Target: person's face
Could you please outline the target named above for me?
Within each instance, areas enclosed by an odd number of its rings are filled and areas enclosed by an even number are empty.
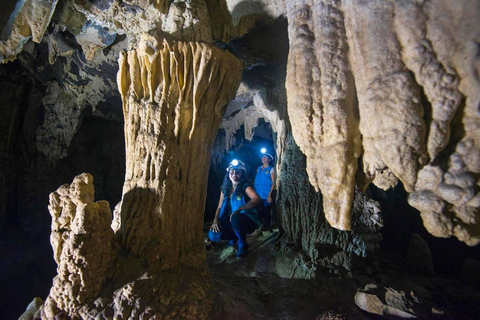
[[[264,155],[264,157],[263,155],[261,159],[262,163],[263,164],[268,164],[270,159],[269,158],[268,156]]]
[[[229,173],[229,177],[232,182],[236,182],[240,181],[240,180],[242,176],[242,171],[238,169],[230,169]]]

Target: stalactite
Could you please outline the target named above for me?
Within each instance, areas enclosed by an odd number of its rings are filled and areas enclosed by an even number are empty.
[[[360,137],[358,131],[358,119],[354,97],[355,90],[347,59],[346,35],[343,22],[343,15],[340,9],[340,1],[321,1],[317,3],[308,0],[287,4],[287,14],[289,21],[289,29],[290,49],[287,68],[287,82],[288,112],[295,140],[307,157],[307,170],[311,184],[324,195],[323,205],[326,218],[333,227],[343,230],[350,230],[350,213],[353,197],[357,160],[360,155]]]
[[[371,1],[359,4],[353,1],[346,1],[345,10],[347,34],[349,41],[351,63],[358,95],[360,119],[360,129],[363,141],[363,169],[369,178],[378,186],[384,189],[395,186],[397,177],[401,180],[406,190],[412,193],[416,180],[416,174],[426,159],[425,140],[425,125],[423,119],[423,112],[418,87],[402,60],[400,53],[400,47],[395,33],[392,27],[393,5],[383,1]],[[353,30],[368,30],[364,33],[358,33]]]

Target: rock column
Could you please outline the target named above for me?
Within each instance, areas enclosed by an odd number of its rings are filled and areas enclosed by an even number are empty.
[[[204,265],[203,222],[203,211],[207,186],[208,166],[211,148],[226,105],[234,96],[241,78],[242,63],[229,53],[208,44],[196,42],[178,42],[158,41],[153,37],[144,35],[138,48],[122,55],[119,60],[120,68],[117,79],[123,102],[125,125],[126,153],[126,174],[121,209],[121,240],[126,250],[144,259],[150,268],[165,270],[173,269],[178,266],[196,268]]]

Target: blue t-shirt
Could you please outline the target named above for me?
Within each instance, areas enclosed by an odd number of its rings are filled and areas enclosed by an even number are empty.
[[[238,187],[230,197],[224,194],[224,198],[220,212],[219,217],[221,219],[229,219],[230,215],[239,208],[248,202],[246,199],[247,195],[246,196],[245,190],[249,187],[251,187],[251,183],[245,182],[242,186],[238,186],[243,189],[243,197],[241,192],[238,192]],[[260,220],[259,222],[257,211],[254,209],[249,209],[245,210],[241,210],[240,214],[244,214],[248,216],[252,221],[258,225],[260,225]]]
[[[271,178],[271,174],[273,170],[274,173],[274,169],[272,166],[268,166],[268,167],[262,170],[262,166],[261,166],[259,167],[258,167],[254,184],[254,187],[257,193],[260,197],[261,198],[266,200],[267,199],[271,189],[273,182]]]

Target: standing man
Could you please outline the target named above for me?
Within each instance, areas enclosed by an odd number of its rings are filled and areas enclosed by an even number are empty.
[[[262,200],[262,203],[258,206],[259,216],[264,228],[269,229],[271,222],[271,211],[273,202],[272,193],[274,188],[275,174],[275,170],[271,163],[273,159],[273,156],[267,152],[266,148],[262,148],[260,156],[262,163],[262,165],[258,167],[254,184],[254,188]]]

